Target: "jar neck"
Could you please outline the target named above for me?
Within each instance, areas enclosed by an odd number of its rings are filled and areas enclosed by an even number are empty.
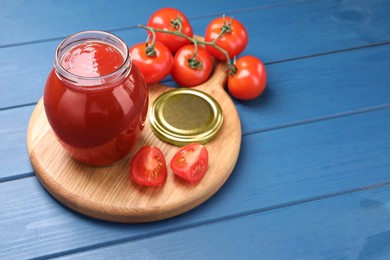
[[[95,90],[101,88],[107,87],[120,81],[127,77],[131,71],[132,63],[131,57],[129,53],[129,50],[125,42],[117,36],[107,32],[101,31],[84,31],[71,35],[62,41],[57,48],[55,56],[54,67],[56,73],[59,78],[70,86],[83,89],[84,90]],[[100,76],[83,76],[72,73],[67,70],[62,66],[62,62],[66,54],[73,48],[87,42],[100,42],[115,48],[120,53],[123,58],[123,61],[121,65],[113,71],[108,74]]]

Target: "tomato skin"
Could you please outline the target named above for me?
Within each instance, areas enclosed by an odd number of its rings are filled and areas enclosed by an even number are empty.
[[[155,44],[154,49],[156,53],[155,56],[148,56],[146,53],[146,48],[147,48],[145,43],[140,43],[133,46],[129,50],[132,57],[132,61],[137,65],[144,77],[146,84],[150,84],[159,82],[167,76],[171,71],[173,63],[173,57],[169,49],[165,45],[161,43],[156,41]]]
[[[132,158],[130,164],[130,176],[133,181],[141,185],[148,186],[161,186],[165,183],[167,176],[166,162],[163,154],[160,149],[154,146],[143,146]]]
[[[154,28],[159,29],[173,31],[178,31],[178,28],[176,28],[171,25],[171,21],[176,20],[180,16],[182,23],[182,33],[190,37],[193,37],[193,31],[192,27],[187,18],[182,12],[174,8],[162,8],[153,13],[149,19],[147,25]],[[177,36],[164,33],[156,33],[156,40],[166,45],[170,49],[173,54],[180,48],[183,46],[191,43],[189,40],[182,37]]]
[[[198,143],[193,143],[180,148],[171,160],[170,165],[171,170],[178,176],[189,182],[193,184],[198,183],[204,176],[208,168],[208,152],[205,146]]]
[[[257,58],[253,56],[244,56],[236,60],[237,73],[233,76],[229,74],[227,83],[229,92],[237,99],[246,100],[250,100],[255,98],[262,94],[266,87],[267,81],[267,76],[265,67],[262,61]]]
[[[224,34],[215,42],[220,47],[221,47],[228,52],[229,58],[234,58],[232,57],[237,56],[246,48],[248,41],[248,35],[247,31],[245,27],[242,23],[235,19],[233,19],[231,25],[231,31]],[[221,31],[221,29],[224,25],[224,20],[226,24],[232,21],[230,17],[221,17],[215,19],[209,23],[208,27],[206,28],[205,37],[204,37],[206,42],[212,42],[217,38]],[[227,59],[225,55],[220,51],[213,46],[207,45],[206,48],[208,52],[218,60],[226,61]]]
[[[174,57],[173,65],[171,75],[175,82],[181,86],[186,87],[192,87],[203,83],[209,78],[213,68],[213,61],[211,56],[204,48],[198,47],[198,51],[196,59],[202,63],[199,67],[195,68],[191,68],[188,62],[189,59],[193,58],[195,49],[195,45],[186,45],[178,50]]]

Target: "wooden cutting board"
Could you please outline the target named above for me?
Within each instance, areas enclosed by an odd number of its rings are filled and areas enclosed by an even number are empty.
[[[227,80],[225,63],[217,63],[212,76],[207,82],[194,88],[203,91],[214,97],[222,108],[224,119],[223,124],[216,138],[205,145],[209,153],[209,168],[205,176],[197,185],[189,184],[178,177],[169,169],[166,184],[161,187],[143,187],[133,183],[129,176],[129,163],[132,155],[111,166],[105,167],[93,167],[74,161],[60,145],[49,125],[45,113],[42,98],[37,104],[32,114],[28,128],[27,141],[29,155],[37,176],[42,184],[55,198],[68,207],[80,213],[99,219],[116,222],[132,223],[157,221],[175,216],[188,211],[201,204],[213,195],[225,182],[231,174],[238,158],[241,141],[241,127],[239,117],[235,106],[223,87]],[[179,147],[168,144],[157,138],[153,133],[148,118],[145,127],[133,153],[143,146],[152,145],[159,147],[164,154],[169,168],[169,163]],[[148,85],[149,91],[149,107],[156,98],[171,88],[158,84]]]

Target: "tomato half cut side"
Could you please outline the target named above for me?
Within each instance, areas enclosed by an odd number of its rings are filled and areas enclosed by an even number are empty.
[[[185,146],[179,149],[172,159],[170,163],[170,167],[173,172],[178,176],[191,183],[198,183],[204,176],[208,168],[208,152],[206,148],[202,145],[198,143],[194,143]]]
[[[148,186],[161,186],[165,183],[167,176],[166,162],[163,154],[160,149],[154,146],[143,146],[132,158],[130,164],[130,176],[133,181],[141,185]]]

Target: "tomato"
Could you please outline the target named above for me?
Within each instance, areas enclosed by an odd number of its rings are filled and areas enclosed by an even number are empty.
[[[160,186],[164,184],[166,180],[167,176],[167,172],[165,158],[163,154],[159,148],[152,146],[143,146],[132,158],[130,164],[130,176],[133,181],[141,185],[150,186]]]
[[[180,11],[176,9],[172,8],[162,8],[152,14],[148,21],[147,25],[154,28],[164,30],[174,31],[178,31],[179,27],[176,23],[177,19],[181,20],[182,27],[181,32],[190,37],[193,37],[193,30],[188,20],[184,14]],[[168,34],[164,33],[156,33],[156,40],[164,44],[174,53],[181,47],[185,45],[190,44],[190,41],[186,38]]]
[[[227,83],[229,92],[236,98],[243,100],[248,100],[253,99],[260,95],[264,90],[266,86],[267,80],[266,70],[264,64],[257,58],[253,56],[244,56],[236,60],[236,65],[237,71],[235,75],[229,74]]]
[[[248,34],[246,29],[242,23],[235,19],[228,17],[221,17],[215,19],[209,23],[208,27],[206,28],[205,37],[204,37],[206,42],[213,42],[219,35],[223,27],[228,31],[221,36],[216,42],[217,45],[227,51],[230,58],[237,56],[244,50],[248,42]],[[217,59],[225,61],[227,60],[226,56],[220,51],[213,46],[207,45],[206,48],[209,53]]]
[[[185,146],[179,149],[172,159],[170,163],[170,167],[173,172],[178,176],[182,178],[191,183],[196,183],[200,181],[204,176],[208,168],[208,152],[206,148],[202,145],[198,143],[194,143]]]
[[[174,57],[174,60],[171,74],[176,83],[178,83],[180,86],[189,87],[195,86],[204,83],[209,77],[212,71],[213,65],[212,57],[204,48],[198,47],[198,52],[195,60],[193,59],[194,55],[195,47],[194,45],[186,45],[178,50]]]
[[[164,78],[170,73],[173,63],[173,57],[169,49],[162,43],[155,41],[154,51],[155,51],[154,55],[149,56],[147,53],[150,47],[146,47],[146,43],[140,43],[135,45],[130,48],[130,52],[132,57],[132,61],[137,65],[144,77],[146,83],[148,84],[155,83],[160,81]]]

